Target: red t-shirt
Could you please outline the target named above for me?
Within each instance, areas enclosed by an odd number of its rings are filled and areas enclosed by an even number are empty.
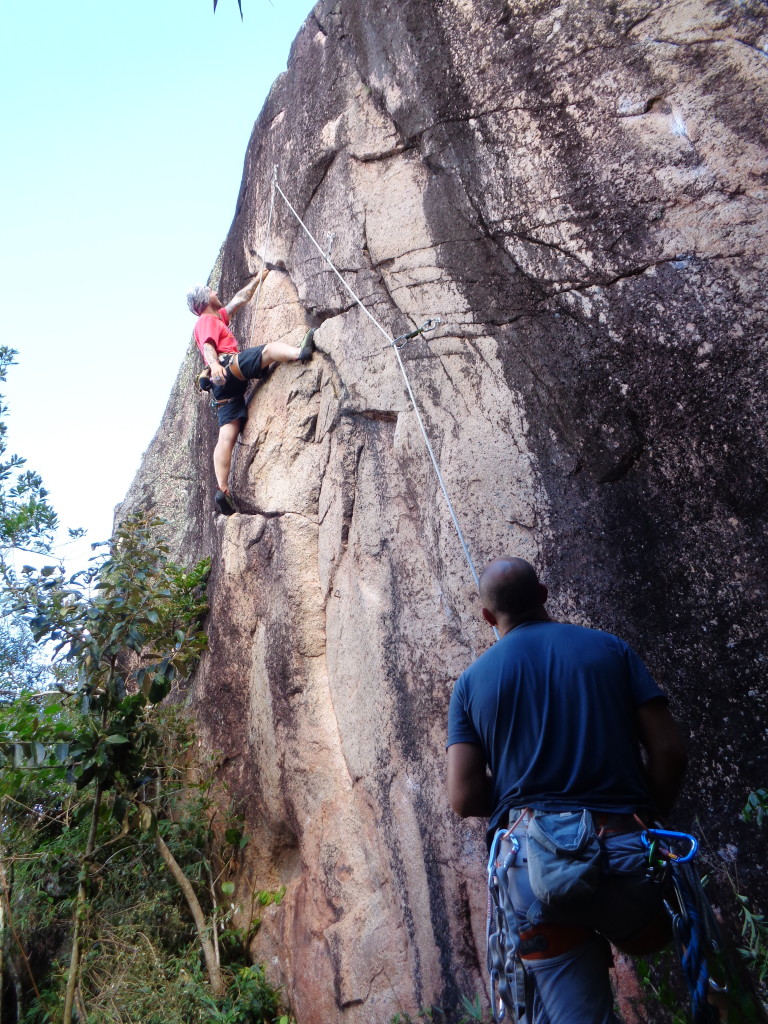
[[[234,353],[238,352],[237,340],[228,328],[229,319],[226,309],[222,308],[217,315],[211,314],[204,314],[199,316],[194,330],[195,339],[200,351],[204,356],[204,344],[211,343],[216,349],[217,353]]]

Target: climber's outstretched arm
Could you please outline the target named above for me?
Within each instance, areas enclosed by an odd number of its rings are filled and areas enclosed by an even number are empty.
[[[226,305],[227,314],[231,316],[251,300],[257,289],[260,282],[264,280],[269,272],[268,268],[264,268],[261,272],[251,279],[248,284],[235,294]]]

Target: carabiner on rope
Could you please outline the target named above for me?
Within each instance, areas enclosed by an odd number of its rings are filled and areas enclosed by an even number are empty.
[[[393,339],[392,343],[396,348],[400,349],[410,340],[422,334],[432,331],[438,327],[442,322],[439,317],[427,319],[421,326],[406,334],[401,335],[397,338]]]

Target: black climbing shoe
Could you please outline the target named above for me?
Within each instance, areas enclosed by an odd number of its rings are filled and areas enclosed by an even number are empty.
[[[278,260],[274,262],[265,261],[263,267],[269,271],[277,271],[286,272],[286,263],[282,260]]]
[[[197,384],[199,391],[206,392],[210,391],[212,387],[211,374],[210,367],[206,367],[198,376],[197,380]]]
[[[233,514],[236,510],[231,498],[221,490],[217,490],[215,497],[215,504],[218,511],[221,515],[228,516]]]
[[[300,347],[298,359],[302,362],[308,361],[311,357],[315,349],[314,339],[315,329],[311,329],[306,332]]]

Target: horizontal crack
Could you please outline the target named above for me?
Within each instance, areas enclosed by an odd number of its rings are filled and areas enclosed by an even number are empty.
[[[397,411],[389,410],[368,409],[364,410],[344,409],[342,408],[339,413],[340,416],[346,418],[356,418],[360,417],[375,421],[388,422],[396,422],[399,414]]]
[[[511,234],[504,234],[508,238],[515,238],[535,245],[554,250],[566,258],[574,261],[586,267],[585,261],[575,254],[570,252],[562,246],[552,242],[548,242],[530,235],[524,234],[520,232],[515,232]]]
[[[302,518],[316,525],[318,522],[317,517],[295,510],[270,511],[256,508],[246,507],[242,507],[237,509],[238,514],[246,516],[260,517],[268,520],[279,519],[285,517],[295,516]]]
[[[557,288],[551,292],[553,297],[571,292],[587,291],[592,289],[607,288],[623,280],[641,276],[650,270],[666,264],[673,264],[679,261],[680,257],[669,257],[664,259],[656,261],[625,271],[605,280],[579,284]]]
[[[414,150],[417,147],[415,142],[397,144],[389,150],[382,151],[378,153],[358,155],[351,153],[350,154],[352,160],[359,163],[372,163],[386,160],[400,155],[403,153]]]

